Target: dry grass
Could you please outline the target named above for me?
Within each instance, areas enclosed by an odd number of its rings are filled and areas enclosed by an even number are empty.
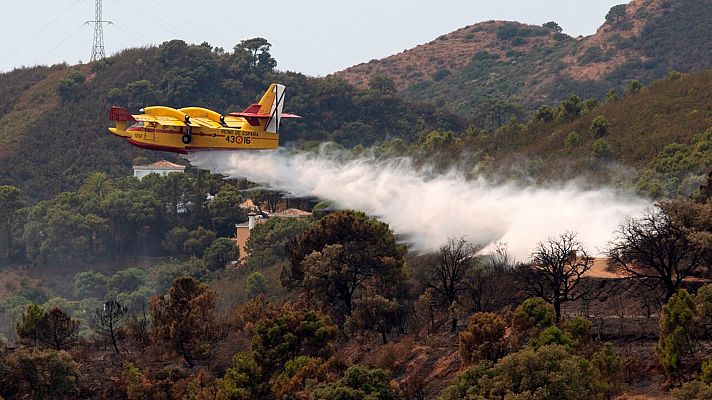
[[[430,80],[433,74],[439,70],[445,68],[455,71],[464,67],[471,61],[473,55],[480,52],[486,52],[499,55],[502,61],[507,62],[506,51],[509,50],[497,36],[497,29],[506,23],[502,21],[489,21],[465,27],[440,37],[430,42],[380,60],[374,60],[357,65],[333,74],[360,88],[368,87],[369,78],[373,75],[386,75],[395,81],[397,89],[402,91],[414,83]],[[548,47],[557,44],[552,35],[539,37],[530,37],[524,45],[516,46],[517,51],[527,52],[535,47]]]
[[[0,285],[0,299],[3,299],[12,295],[23,285],[23,283],[29,286],[35,287],[40,285],[40,281],[37,277],[32,275],[29,271],[16,267],[0,269],[0,281],[3,285]]]

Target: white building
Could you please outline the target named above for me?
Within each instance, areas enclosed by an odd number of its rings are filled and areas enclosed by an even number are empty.
[[[155,173],[161,176],[165,176],[171,173],[177,172],[178,173],[183,173],[186,167],[182,165],[177,164],[164,160],[163,160],[147,165],[138,165],[133,167],[134,172],[134,176],[140,180],[151,173]]]

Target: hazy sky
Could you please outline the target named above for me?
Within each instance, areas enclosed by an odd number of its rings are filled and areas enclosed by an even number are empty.
[[[440,35],[477,22],[489,20],[513,20],[535,24],[555,20],[572,36],[592,34],[603,21],[608,9],[624,0],[575,1],[571,0],[413,0],[406,1],[368,0],[341,1],[313,0],[230,1],[223,0],[104,0],[104,20],[111,20],[113,24],[104,26],[106,52],[110,55],[125,48],[156,44],[177,38],[194,43],[206,42],[229,50],[241,40],[257,36],[265,37],[273,44],[272,53],[278,62],[278,69],[296,71],[311,75],[322,76],[371,59],[384,57],[432,40]],[[65,62],[72,64],[90,59],[93,27],[83,23],[93,18],[95,0],[1,0],[3,25],[0,29],[0,71],[7,71],[16,67]]]

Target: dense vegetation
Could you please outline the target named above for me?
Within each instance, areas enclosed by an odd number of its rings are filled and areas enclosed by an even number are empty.
[[[619,347],[630,343],[623,330],[608,329],[576,314],[589,307],[604,308],[606,304],[629,308],[613,293],[631,284],[632,302],[644,301],[659,310],[659,327],[637,339],[652,359],[646,368],[656,370],[680,399],[694,398],[709,391],[708,368],[712,302],[712,286],[684,281],[686,277],[710,278],[712,224],[704,217],[712,212],[712,202],[708,196],[660,204],[658,211],[622,224],[610,249],[610,262],[625,271],[618,279],[604,280],[586,276],[593,262],[572,232],[540,242],[528,263],[514,263],[503,244],[488,256],[476,255],[481,248],[462,239],[451,239],[434,254],[410,255],[384,223],[354,211],[325,211],[322,203],[314,207],[315,215],[307,219],[273,218],[253,230],[248,243],[251,258],[239,268],[229,267],[239,256],[232,241],[219,234],[225,212],[240,212],[239,207],[218,207],[241,202],[237,188],[246,184],[193,175],[150,176],[141,181],[130,178],[114,181],[94,173],[77,193],[66,193],[29,207],[5,210],[17,230],[46,225],[45,233],[13,236],[11,260],[24,257],[46,269],[74,265],[73,293],[62,293],[62,287],[23,282],[19,286],[5,285],[13,294],[0,302],[4,332],[16,345],[0,353],[0,394],[5,398],[74,398],[88,396],[111,399],[170,398],[219,399],[301,399],[512,398],[611,398],[640,377],[624,371],[636,358]],[[45,216],[57,215],[60,221],[80,223],[54,235],[57,226]],[[147,268],[140,265],[139,253],[164,256]],[[434,378],[421,358],[451,371]],[[201,193],[210,189],[216,196],[206,204],[197,203]],[[120,217],[101,206],[123,206]],[[8,198],[17,196],[17,189],[1,188]],[[123,228],[131,229],[138,237],[122,237]],[[271,193],[265,193],[259,203],[266,204]],[[41,243],[25,242],[31,236]],[[170,218],[163,213],[179,212]]]
[[[540,106],[524,123],[514,118],[522,111],[516,105],[498,98],[480,106],[473,125],[463,132],[440,130],[420,134],[414,143],[396,137],[368,150],[378,157],[410,157],[416,166],[425,165],[440,170],[447,170],[455,166],[472,178],[487,177],[496,181],[513,180],[527,182],[552,183],[577,179],[583,184],[593,186],[604,184],[630,189],[651,198],[670,198],[694,193],[704,181],[711,167],[709,150],[712,115],[708,99],[712,91],[710,70],[687,75],[674,72],[646,87],[637,81],[631,81],[622,93],[612,90],[602,99],[594,98],[584,99],[574,94],[558,104]],[[358,157],[364,150],[360,145],[351,150]]]
[[[146,105],[163,104],[178,107],[200,105],[224,113],[243,109],[262,95],[271,82],[278,81],[289,87],[287,109],[305,117],[301,120],[284,127],[283,142],[336,140],[347,145],[370,145],[389,137],[413,137],[419,133],[439,126],[456,130],[465,129],[462,119],[430,105],[404,103],[388,87],[375,84],[372,90],[358,90],[338,80],[309,78],[297,73],[273,71],[277,62],[269,55],[269,44],[263,39],[251,39],[238,44],[231,53],[205,44],[193,46],[177,40],[154,47],[128,50],[99,62],[88,65],[43,67],[21,69],[0,75],[0,139],[3,149],[0,154],[0,184],[10,184],[23,188],[26,197],[33,200],[46,199],[63,191],[76,190],[90,171],[104,171],[115,177],[127,175],[134,159],[142,154],[155,159],[159,155],[134,149],[107,133],[107,110],[111,104],[128,105],[133,112]]]

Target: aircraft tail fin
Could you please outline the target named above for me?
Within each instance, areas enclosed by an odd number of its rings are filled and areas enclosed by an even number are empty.
[[[265,125],[265,131],[272,133],[277,133],[281,122],[285,91],[285,86],[280,84],[272,83],[258,103],[260,107],[259,114],[267,114],[270,116]]]
[[[118,136],[125,137],[129,137],[132,135],[126,132],[127,124],[129,122],[135,122],[136,120],[130,113],[128,110],[122,107],[112,106],[109,112],[109,120],[114,121],[115,127],[109,129],[110,132]]]
[[[296,115],[283,113],[283,108],[285,96],[285,86],[277,83],[272,83],[259,102],[250,106],[240,113],[231,113],[231,115],[245,118],[251,125],[255,126],[259,125],[261,120],[266,120],[264,130],[271,133],[278,133],[280,123],[283,118],[300,118]]]

